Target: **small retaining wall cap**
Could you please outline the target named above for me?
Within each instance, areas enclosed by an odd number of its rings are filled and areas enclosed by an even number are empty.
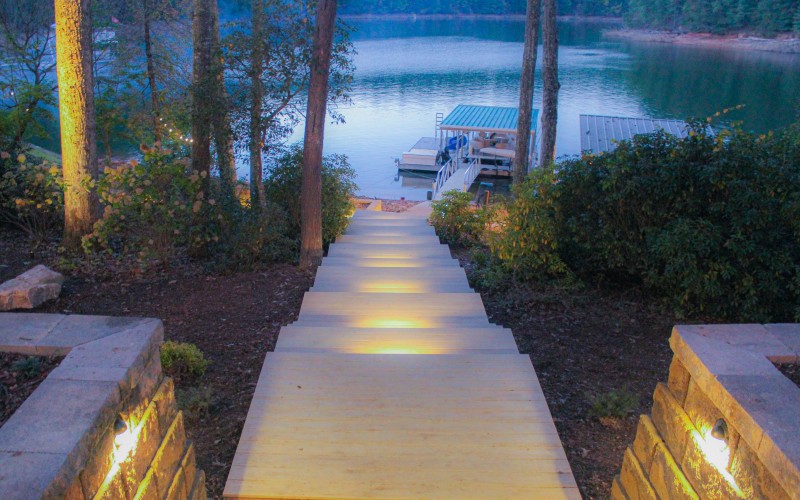
[[[38,265],[19,276],[0,285],[0,311],[8,311],[18,309],[32,309],[49,300],[55,299],[59,296],[64,279],[62,275],[42,265]]]

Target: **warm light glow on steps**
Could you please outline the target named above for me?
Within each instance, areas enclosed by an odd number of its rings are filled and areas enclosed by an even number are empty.
[[[367,282],[361,285],[359,291],[363,293],[424,293],[427,291],[422,284],[410,281],[405,282],[399,281],[375,281],[373,282]]]
[[[361,328],[377,328],[386,329],[390,328],[401,329],[428,328],[432,328],[433,326],[430,322],[423,319],[395,318],[375,317],[371,318],[369,317],[359,321],[356,327]]]

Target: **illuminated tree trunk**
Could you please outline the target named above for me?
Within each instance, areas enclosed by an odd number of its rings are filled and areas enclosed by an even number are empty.
[[[221,182],[222,194],[229,199],[234,197],[235,184],[237,179],[236,174],[233,135],[230,118],[228,111],[227,96],[224,77],[224,62],[221,51],[220,30],[218,6],[216,0],[209,4],[211,24],[210,28],[212,61],[210,69],[213,88],[213,101],[214,111],[212,115],[212,127],[215,147],[217,154],[217,163]]]
[[[212,88],[209,77],[212,60],[212,49],[210,4],[216,3],[216,0],[194,0],[193,25],[193,60],[192,95],[192,170],[199,172],[205,172],[204,187],[207,192],[211,170],[210,138],[211,134],[211,119],[213,112],[213,103],[210,97]]]
[[[543,95],[542,118],[541,166],[548,166],[555,160],[557,127],[557,118],[558,96],[560,88],[558,77],[558,32],[556,6],[556,0],[543,0],[543,17],[542,21],[543,43]]]
[[[327,100],[333,38],[337,5],[337,0],[319,0],[313,40],[310,78],[303,158],[303,171],[301,197],[301,245],[300,266],[306,268],[315,267],[320,264],[323,256],[322,237],[322,212],[321,208],[322,186],[321,172],[325,122],[327,110]]]
[[[250,123],[250,185],[251,205],[256,208],[265,206],[266,200],[265,190],[263,182],[263,166],[262,153],[264,144],[262,138],[262,124],[263,102],[265,92],[262,77],[262,73],[264,61],[264,54],[262,42],[264,18],[263,0],[252,0],[252,24],[253,40],[256,45],[252,49],[251,74],[252,96]]]
[[[144,37],[148,79],[150,90],[152,111],[154,139],[157,143],[161,141],[161,125],[159,119],[159,107],[155,67],[152,50],[151,27],[151,8],[149,0],[144,0],[144,11],[143,15],[144,23]]]
[[[513,170],[513,182],[517,184],[523,182],[526,176],[529,164],[533,103],[535,70],[537,61],[538,37],[541,9],[541,0],[528,0],[527,5],[524,52],[522,73],[520,83],[519,115],[517,137]]]
[[[80,248],[81,237],[91,232],[98,213],[98,201],[93,182],[97,176],[92,54],[91,0],[55,0],[57,73],[59,88],[59,104],[61,135],[63,177],[66,184],[64,196],[65,214],[64,245],[70,248]]]

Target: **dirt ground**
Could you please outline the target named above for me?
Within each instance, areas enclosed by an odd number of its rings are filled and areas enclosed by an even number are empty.
[[[32,393],[54,368],[58,366],[61,358],[38,357],[0,352],[0,428]]]
[[[513,329],[522,353],[530,353],[582,494],[587,498],[607,498],[613,476],[619,472],[625,447],[633,442],[638,414],[649,412],[656,381],[665,380],[671,355],[667,342],[674,319],[634,292],[627,293],[589,290],[564,292],[530,287],[514,287],[500,293],[482,293],[491,321]],[[206,374],[195,382],[178,382],[177,390],[184,393],[191,385],[210,388],[207,411],[189,412],[186,430],[197,446],[199,466],[206,471],[210,498],[220,498],[265,354],[273,349],[280,328],[296,319],[304,292],[312,284],[312,276],[287,265],[278,265],[258,272],[227,275],[209,275],[189,270],[167,272],[147,277],[96,278],[78,270],[68,276],[61,298],[40,308],[41,312],[157,317],[164,321],[167,339],[197,344],[211,362]],[[0,232],[0,279],[7,279],[40,262],[59,268],[59,258],[52,246],[30,251],[23,236]],[[588,415],[592,398],[616,390],[627,390],[639,403],[627,417],[609,426]]]
[[[778,364],[777,367],[783,375],[788,378],[796,385],[800,388],[800,364]]]

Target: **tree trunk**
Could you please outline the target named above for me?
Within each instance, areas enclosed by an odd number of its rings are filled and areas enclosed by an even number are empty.
[[[92,56],[91,0],[55,0],[57,71],[59,90],[59,104],[61,136],[63,177],[66,184],[64,196],[65,216],[64,245],[75,250],[80,247],[82,237],[91,232],[98,213],[98,199],[92,183],[97,177],[94,96]]]
[[[543,17],[542,22],[543,30],[543,95],[542,118],[542,137],[540,166],[547,166],[554,162],[556,150],[558,96],[560,88],[558,77],[558,34],[556,0],[543,0]]]
[[[212,117],[212,123],[214,142],[217,153],[217,163],[220,177],[220,181],[223,197],[229,200],[234,198],[235,192],[236,174],[233,135],[230,118],[227,107],[227,93],[225,88],[224,71],[224,62],[221,51],[220,26],[217,0],[213,0],[209,5],[211,22],[210,28],[212,61],[210,70],[213,88],[213,99],[214,111]]]
[[[513,168],[513,183],[518,184],[524,181],[528,171],[530,151],[530,140],[531,134],[535,71],[538,52],[538,38],[541,10],[541,0],[528,0],[527,5],[524,52],[522,73],[520,83],[519,115],[516,147]]]
[[[311,268],[318,266],[321,262],[323,254],[322,227],[322,209],[321,205],[322,189],[321,171],[325,121],[327,112],[327,99],[332,47],[337,5],[337,0],[319,0],[313,40],[310,79],[304,143],[301,201],[301,244],[300,267]]]
[[[211,170],[210,136],[211,132],[211,117],[213,113],[213,104],[209,97],[211,88],[209,74],[212,61],[212,50],[210,8],[210,4],[217,0],[194,0],[193,25],[193,60],[192,95],[192,169],[200,173],[205,172],[204,182],[204,189],[208,195],[208,189]]]
[[[256,45],[252,49],[251,74],[252,96],[250,123],[250,184],[251,206],[255,208],[263,207],[266,203],[265,189],[263,183],[263,162],[262,157],[263,151],[262,128],[263,101],[265,92],[262,77],[264,60],[262,40],[264,24],[263,0],[252,0],[252,25],[253,41]]]
[[[159,106],[155,68],[152,49],[151,30],[151,5],[149,0],[144,0],[143,4],[144,12],[144,36],[147,72],[151,96],[154,141],[158,143],[162,140],[161,133],[161,127],[159,117]]]

